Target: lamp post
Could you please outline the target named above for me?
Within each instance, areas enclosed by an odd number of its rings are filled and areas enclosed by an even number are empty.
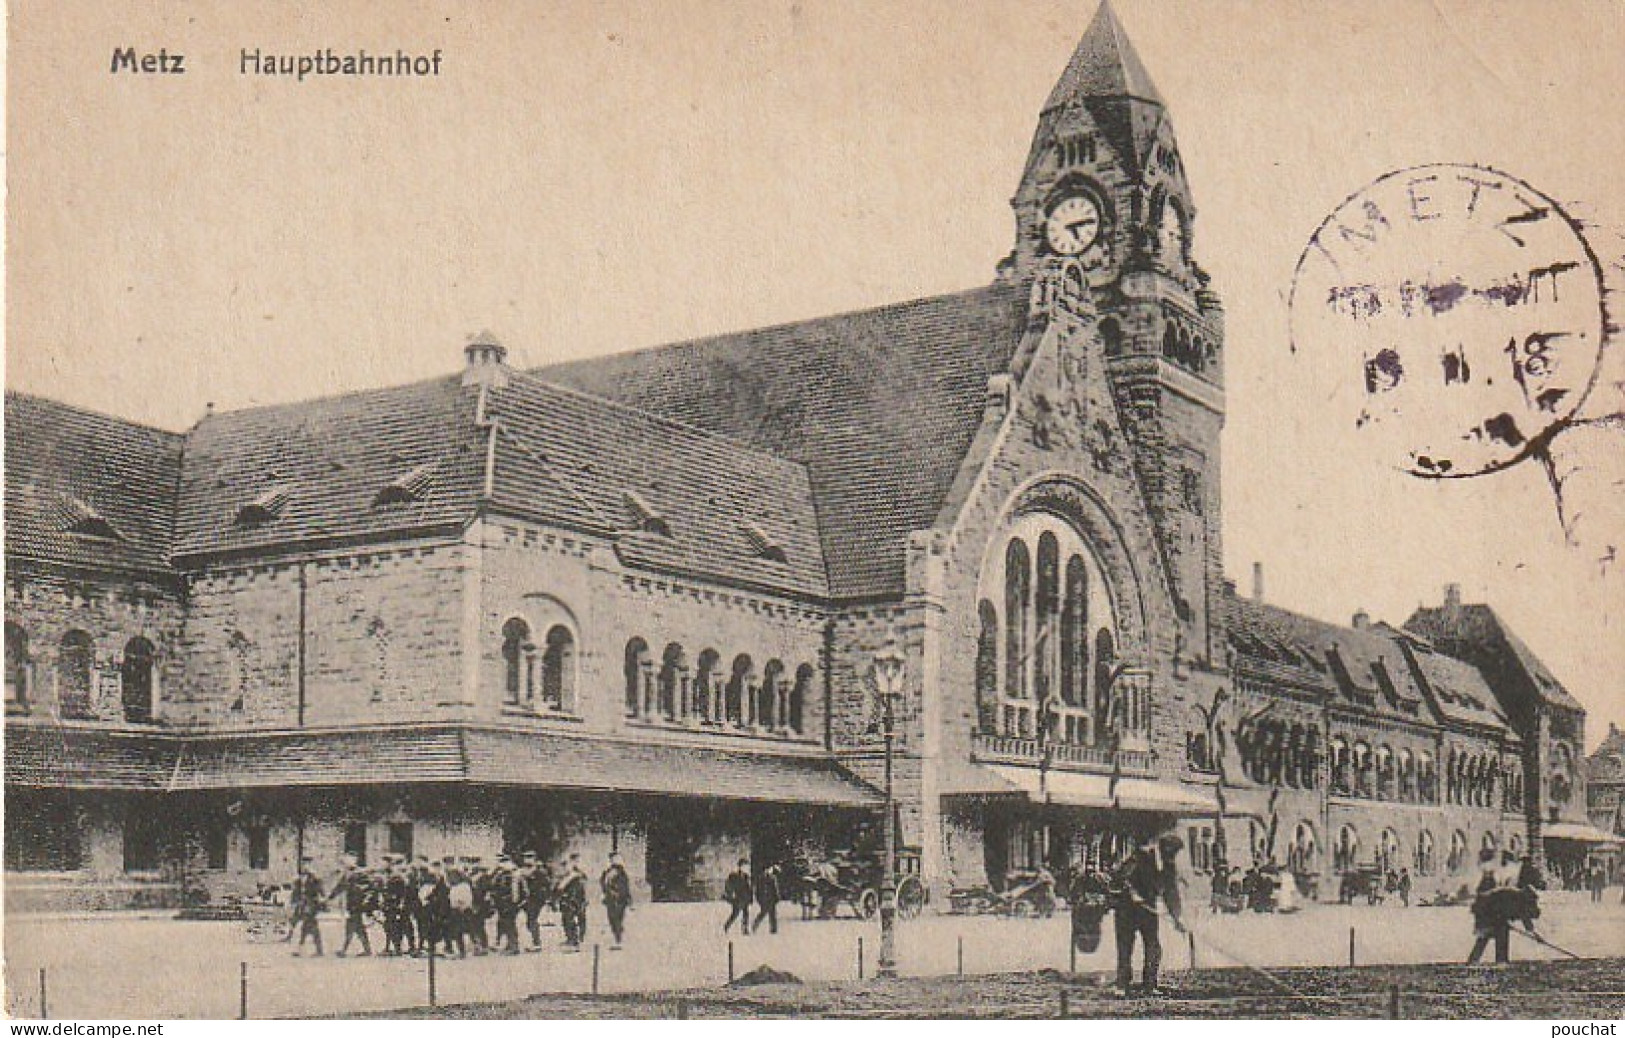
[[[894,700],[899,697],[906,661],[893,640],[888,642],[874,657],[871,671],[877,693],[881,699],[884,751],[884,791],[885,795],[884,856],[880,910],[881,938],[877,977],[896,977],[895,930],[896,908],[896,842],[893,782],[893,747],[895,739]]]

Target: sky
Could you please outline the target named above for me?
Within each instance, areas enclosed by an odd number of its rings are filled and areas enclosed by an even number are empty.
[[[411,381],[456,370],[469,335],[491,329],[521,365],[539,365],[985,285],[1013,240],[1010,207],[1042,102],[1094,13],[1095,0],[690,0],[642,3],[219,3],[11,0],[8,34],[7,385],[167,428],[185,429],[205,412]],[[1269,601],[1341,623],[1359,609],[1396,624],[1458,582],[1467,601],[1489,601],[1589,708],[1588,744],[1625,719],[1625,592],[1564,543],[1545,475],[1528,464],[1482,479],[1425,482],[1383,465],[1327,418],[1328,371],[1290,349],[1288,298],[1298,257],[1319,223],[1351,194],[1390,171],[1431,162],[1480,162],[1522,178],[1582,218],[1610,264],[1623,254],[1625,144],[1625,6],[1610,2],[1117,0],[1114,7],[1170,110],[1197,205],[1192,248],[1222,296],[1227,314],[1224,512],[1227,568],[1246,590],[1260,561]],[[443,53],[440,77],[384,80],[282,79],[241,74],[242,51],[293,55],[315,50]],[[115,48],[184,54],[182,75],[110,73]]]

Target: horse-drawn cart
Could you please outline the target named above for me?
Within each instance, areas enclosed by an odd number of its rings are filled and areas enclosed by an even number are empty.
[[[804,862],[801,870],[799,899],[808,918],[827,919],[837,918],[843,906],[849,908],[853,917],[868,920],[879,912],[884,878],[881,860],[877,858],[856,858],[849,854],[838,852],[820,860]],[[899,918],[913,919],[923,911],[927,894],[919,875],[919,857],[906,852],[900,853],[895,902]]]

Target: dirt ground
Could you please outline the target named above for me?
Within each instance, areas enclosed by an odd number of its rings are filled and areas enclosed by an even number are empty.
[[[1618,1019],[1625,1011],[1625,959],[1511,964],[1505,967],[1438,965],[1286,968],[1263,973],[1239,968],[1169,974],[1166,995],[1155,998],[1114,998],[1101,975],[1068,975],[1053,971],[968,977],[914,978],[862,982],[744,986],[616,996],[544,995],[515,1001],[396,1012],[391,1017],[462,1019],[836,1018],[843,1019],[1043,1019],[1066,1018],[1388,1019],[1395,985],[1399,990],[1400,1019]]]

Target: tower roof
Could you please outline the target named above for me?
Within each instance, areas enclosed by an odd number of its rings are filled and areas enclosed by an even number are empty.
[[[1130,97],[1163,105],[1162,98],[1129,40],[1108,0],[1102,0],[1094,19],[1075,50],[1065,70],[1045,105],[1046,110],[1064,106],[1076,99]]]

